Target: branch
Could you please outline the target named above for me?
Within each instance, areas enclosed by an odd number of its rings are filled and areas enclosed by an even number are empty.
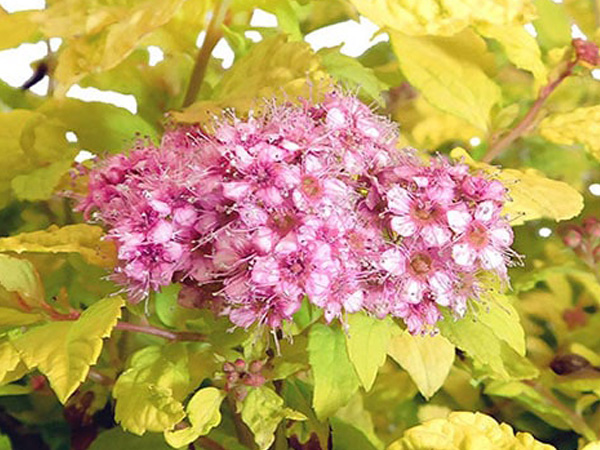
[[[517,139],[528,131],[534,123],[544,103],[549,96],[558,86],[565,79],[572,74],[573,69],[580,60],[576,57],[574,60],[570,61],[556,79],[547,84],[541,89],[538,97],[531,108],[518,124],[514,128],[498,141],[492,142],[487,152],[482,159],[483,162],[490,163]]]
[[[172,341],[205,341],[205,336],[201,334],[192,332],[184,332],[172,331],[148,325],[139,325],[126,322],[118,322],[115,328],[124,331],[136,332],[148,334],[160,337]]]
[[[195,100],[202,84],[210,57],[215,46],[222,36],[221,25],[224,19],[231,0],[221,0],[216,3],[211,20],[208,26],[204,41],[198,53],[196,60],[190,79],[184,101],[182,106],[186,107],[192,104]]]

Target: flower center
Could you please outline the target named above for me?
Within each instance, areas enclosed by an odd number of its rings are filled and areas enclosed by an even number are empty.
[[[302,190],[307,196],[312,197],[316,197],[321,193],[321,188],[317,179],[313,176],[305,176],[302,180]]]
[[[419,275],[428,273],[430,271],[432,262],[431,258],[427,255],[419,254],[414,257],[411,261],[410,265],[414,272]]]
[[[487,246],[489,241],[487,230],[482,224],[476,223],[470,231],[468,237],[469,242],[474,248],[479,249],[483,248]]]

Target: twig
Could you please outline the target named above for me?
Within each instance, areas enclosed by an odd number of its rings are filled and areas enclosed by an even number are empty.
[[[490,163],[497,157],[518,138],[527,132],[533,124],[544,103],[549,96],[565,78],[572,74],[573,68],[578,64],[578,57],[573,60],[569,61],[567,65],[557,78],[541,88],[539,95],[531,108],[518,124],[509,132],[499,140],[491,144],[487,152],[482,159],[483,162]]]
[[[102,385],[106,386],[110,386],[114,385],[115,381],[111,378],[105,375],[93,368],[90,368],[88,373],[88,377],[90,380]]]
[[[183,108],[191,105],[195,100],[202,84],[213,49],[222,36],[221,25],[224,19],[231,0],[221,0],[216,3],[211,20],[208,26],[203,44],[198,53],[183,104]]]
[[[192,332],[184,332],[172,331],[148,325],[139,325],[126,322],[118,322],[115,328],[124,331],[136,332],[148,334],[160,337],[172,341],[205,341],[205,336],[201,334]]]

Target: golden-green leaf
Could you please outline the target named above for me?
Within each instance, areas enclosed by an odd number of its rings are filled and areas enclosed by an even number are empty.
[[[260,450],[264,450],[268,449],[275,439],[274,433],[281,420],[285,418],[289,418],[295,420],[307,420],[304,415],[296,411],[284,407],[283,399],[271,389],[264,386],[261,386],[250,390],[241,407],[241,418],[254,434],[255,440]]]
[[[12,189],[18,199],[28,201],[37,201],[46,200],[50,198],[61,179],[68,171],[72,165],[72,161],[68,160],[63,160],[52,163],[47,166],[38,168],[27,174],[16,176],[11,183]]]
[[[392,338],[388,351],[389,355],[408,372],[423,396],[428,399],[435,394],[445,381],[453,364],[455,355],[455,347],[447,339],[440,335],[432,336],[414,336],[406,331]]]
[[[99,357],[103,346],[102,339],[109,336],[121,315],[121,309],[124,303],[121,297],[104,298],[84,311],[76,321],[60,321],[49,323],[33,328],[22,334],[14,337],[11,341],[21,357],[30,370],[36,368],[48,377],[49,381],[59,400],[64,403],[86,378],[91,365],[95,364]]]
[[[513,429],[507,424],[499,424],[491,417],[481,413],[463,412],[454,412],[444,419],[434,419],[405,431],[403,437],[390,445],[387,450],[476,450],[490,449],[497,450],[554,450],[553,446],[542,443],[534,439],[532,435],[520,432],[515,435]]]
[[[418,36],[427,35],[453,35],[472,25],[481,23],[502,26],[526,23],[531,19],[535,10],[529,0],[421,0],[417,1],[405,0],[351,0],[359,12],[378,24],[406,34]]]
[[[432,37],[413,37],[398,31],[390,32],[391,41],[402,71],[411,85],[418,89],[428,102],[440,109],[463,119],[481,130],[486,130],[490,121],[490,109],[501,100],[500,88],[488,77],[480,63],[489,57],[483,39],[470,30],[466,30],[456,36],[448,38]]]
[[[27,372],[27,368],[21,359],[18,352],[9,340],[0,341],[0,385],[12,382],[22,377]]]
[[[365,390],[369,391],[373,385],[379,368],[384,364],[390,339],[392,334],[394,323],[390,320],[381,320],[367,315],[363,313],[357,313],[348,316],[347,322],[349,327],[348,333],[346,336],[346,345],[349,357]]]
[[[174,448],[179,448],[187,445],[194,441],[199,437],[208,434],[209,431],[220,423],[221,419],[219,408],[226,394],[215,387],[207,387],[197,391],[186,406],[187,416],[191,426],[186,428],[167,431],[164,433],[166,441]]]
[[[309,359],[314,379],[313,406],[318,418],[322,420],[334,414],[337,409],[346,404],[357,390],[360,382],[356,374],[347,352],[344,332],[338,327],[331,327],[320,324],[314,324],[310,330],[308,347]]]
[[[537,39],[541,46],[546,50],[568,46],[572,40],[571,31],[571,22],[565,10],[565,5],[549,0],[534,0],[537,16],[533,23],[537,33]]]
[[[88,263],[108,268],[114,267],[116,260],[116,251],[113,243],[103,240],[104,233],[101,227],[84,224],[75,224],[62,227],[54,225],[45,230],[19,234],[12,237],[0,238],[0,252],[31,253],[79,253]]]
[[[210,101],[199,101],[183,111],[171,113],[175,119],[182,122],[196,122],[201,121],[220,111],[224,107],[234,107],[243,112],[256,105],[256,100],[282,96],[291,101],[295,101],[298,96],[310,97],[311,85],[317,86],[329,79],[320,66],[320,59],[305,42],[288,42],[287,36],[277,35],[259,42],[227,72],[216,89],[216,93]]]
[[[27,260],[13,257],[5,254],[0,254],[0,284],[6,291],[17,293],[24,302],[30,306],[38,305],[44,298],[43,288],[39,276],[32,263]]]
[[[532,73],[538,87],[546,83],[548,74],[541,57],[541,52],[538,44],[534,37],[527,32],[522,25],[500,26],[489,24],[478,26],[477,30],[485,37],[493,39],[497,41],[502,45],[509,60],[518,67]]]
[[[0,50],[11,48],[33,39],[38,28],[38,22],[40,18],[40,11],[25,11],[8,14],[0,6]]]
[[[116,400],[115,418],[123,428],[135,434],[142,435],[147,431],[162,432],[170,430],[186,416],[184,410],[182,402],[197,381],[192,379],[188,349],[185,343],[176,343],[165,346],[148,346],[137,352],[132,356],[128,369],[119,376],[113,391],[113,395]]]
[[[600,160],[600,106],[593,106],[589,107],[582,107],[566,113],[561,113],[552,115],[544,119],[540,124],[540,134],[545,138],[552,142],[569,145],[578,144],[582,144],[595,158]]]
[[[473,161],[464,149],[456,148],[451,152],[451,156],[456,159],[463,160],[474,168],[482,170],[494,176],[505,185],[509,192],[510,201],[506,203],[503,212],[507,214],[513,226],[519,225],[532,220],[547,218],[557,221],[568,220],[578,215],[583,208],[583,198],[581,194],[566,183],[547,178],[534,169],[524,169],[523,171],[515,169],[507,169],[501,170],[486,164]]]

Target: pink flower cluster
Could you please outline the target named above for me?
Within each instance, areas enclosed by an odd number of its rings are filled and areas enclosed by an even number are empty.
[[[176,128],[166,132],[160,147],[140,143],[130,154],[108,157],[89,172],[89,194],[78,207],[108,226],[108,236],[118,244],[120,264],[114,277],[128,288],[134,301],[173,282],[183,283],[180,299],[188,305],[213,307],[243,328],[257,323],[278,327],[298,310],[304,298],[322,309],[327,321],[362,310],[380,317],[388,315],[402,318],[412,333],[430,331],[441,317],[441,306],[460,316],[465,313],[468,299],[481,295],[480,275],[492,271],[505,281],[513,234],[507,221],[500,213],[507,194],[502,183],[439,156],[424,164],[411,149],[397,150],[397,128],[353,97],[333,91],[321,103],[265,104],[262,112],[242,119],[232,115],[214,120],[209,127]]]

